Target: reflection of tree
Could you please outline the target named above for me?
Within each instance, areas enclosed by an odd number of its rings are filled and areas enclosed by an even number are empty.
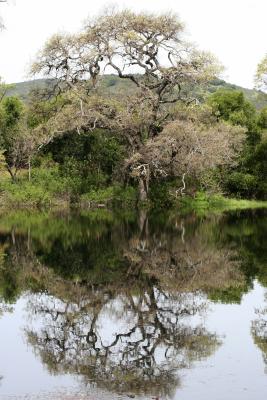
[[[128,242],[127,247],[123,252],[130,265],[131,271],[138,269],[155,278],[170,289],[187,291],[202,290],[207,293],[210,297],[219,298],[219,294],[223,295],[223,291],[228,292],[234,289],[241,291],[245,289],[245,284],[244,277],[239,267],[240,263],[237,259],[237,252],[232,250],[226,246],[222,248],[218,246],[212,237],[213,228],[217,221],[207,222],[188,232],[183,220],[177,219],[173,224],[175,228],[171,232],[167,230],[159,231],[154,231],[149,229],[149,220],[142,215],[140,233],[135,233]]]
[[[46,220],[44,224],[38,223],[23,230],[23,224],[0,236],[5,245],[6,254],[1,268],[0,283],[5,299],[13,301],[23,292],[28,291],[28,314],[40,320],[36,327],[35,323],[29,325],[26,330],[28,340],[49,370],[53,373],[73,373],[82,377],[86,383],[92,382],[110,390],[170,396],[179,383],[178,370],[182,367],[190,366],[193,361],[209,356],[219,344],[215,334],[208,332],[200,321],[201,312],[205,309],[206,295],[219,297],[218,291],[236,288],[241,292],[244,288],[244,278],[240,270],[236,254],[228,245],[218,246],[213,230],[217,227],[218,218],[200,221],[193,217],[181,219],[177,217],[162,221],[151,218],[143,210],[138,221],[94,221],[69,219],[63,223],[57,220]],[[106,333],[115,325],[116,329],[106,337]]]
[[[210,333],[199,323],[192,323],[191,319],[200,313],[204,305],[202,297],[191,294],[178,294],[174,295],[161,291],[154,285],[135,294],[125,291],[116,296],[111,292],[94,288],[78,303],[60,301],[52,296],[31,296],[29,302],[29,310],[31,315],[37,315],[42,318],[42,329],[27,329],[27,335],[28,339],[49,369],[54,373],[65,372],[76,373],[83,376],[85,381],[96,382],[101,386],[109,389],[138,393],[145,393],[157,395],[170,395],[178,384],[177,369],[188,366],[194,361],[210,355],[219,345],[215,335]],[[117,325],[115,334],[109,338],[105,337],[104,327],[108,328],[103,322],[107,316],[114,319]]]
[[[252,286],[255,276],[263,286],[267,286],[267,270],[266,266],[267,262],[267,249],[266,245],[267,227],[267,213],[265,208],[261,210],[246,210],[236,213],[228,213],[225,217],[220,219],[217,231],[220,232],[220,238],[221,246],[231,246],[231,248],[238,252],[241,263],[241,269],[249,286]]]
[[[256,310],[257,315],[257,319],[255,319],[252,323],[252,329],[251,329],[254,342],[262,352],[263,358],[266,365],[266,374],[267,372],[267,308],[260,310]],[[267,297],[266,295],[266,299],[267,301]]]

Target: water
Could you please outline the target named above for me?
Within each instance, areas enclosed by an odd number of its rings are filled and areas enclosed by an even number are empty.
[[[0,400],[28,399],[65,400],[100,399],[195,399],[204,400],[265,399],[267,394],[267,246],[267,211],[259,210],[227,213],[221,216],[207,216],[164,214],[149,215],[144,211],[138,214],[116,215],[105,211],[63,215],[12,213],[0,219]]]

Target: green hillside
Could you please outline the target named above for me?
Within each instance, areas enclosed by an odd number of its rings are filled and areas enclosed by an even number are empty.
[[[223,88],[231,90],[241,90],[247,99],[253,103],[257,109],[260,109],[267,105],[267,94],[253,89],[249,89],[225,82],[226,81],[218,79],[211,82],[210,83],[205,91],[199,89],[196,91],[198,96],[203,100],[211,93],[213,93],[220,88]],[[53,80],[49,79],[36,79],[36,80],[14,83],[7,93],[7,96],[17,96],[26,101],[32,90],[47,88],[53,84]],[[104,75],[100,84],[104,92],[111,95],[117,95],[126,92],[129,94],[135,91],[135,87],[134,83],[128,80],[119,79],[116,75]]]
[[[266,106],[267,106],[267,94],[263,92],[253,89],[243,88],[243,87],[228,83],[223,80],[218,79],[213,81],[212,81],[208,87],[208,93],[213,93],[220,88],[223,88],[231,90],[237,90],[242,91],[247,99],[248,100],[254,104],[257,109],[260,109]]]
[[[37,79],[33,80],[25,81],[23,82],[13,83],[6,93],[6,96],[17,96],[26,101],[32,91],[34,90],[47,88],[52,84],[53,80],[49,79]]]

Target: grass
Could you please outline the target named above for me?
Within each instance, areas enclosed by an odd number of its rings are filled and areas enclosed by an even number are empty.
[[[199,214],[204,214],[208,212],[218,213],[226,211],[248,209],[263,208],[267,208],[267,201],[247,200],[243,199],[227,198],[221,195],[212,195],[210,196],[200,191],[194,198],[188,197],[181,198],[179,201],[179,206],[182,212],[190,212],[194,211]]]

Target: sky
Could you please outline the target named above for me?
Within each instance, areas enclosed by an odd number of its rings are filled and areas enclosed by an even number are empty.
[[[200,49],[210,51],[215,54],[225,68],[223,78],[229,82],[245,87],[252,88],[254,76],[258,62],[263,58],[267,51],[267,0],[261,0],[118,0],[114,2],[103,0],[9,0],[9,4],[0,3],[0,14],[3,18],[6,29],[0,33],[0,76],[8,83],[23,81],[29,79],[28,70],[38,51],[52,34],[59,32],[74,32],[81,29],[83,23],[88,16],[92,17],[100,12],[103,7],[112,4],[133,9],[137,11],[150,11],[157,12],[174,11],[186,25],[186,32],[187,38],[197,44]]]

